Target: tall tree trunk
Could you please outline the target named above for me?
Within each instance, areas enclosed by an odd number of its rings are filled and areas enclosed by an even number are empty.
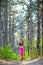
[[[43,0],[42,1],[42,56],[43,54]]]
[[[7,0],[5,2],[6,6],[5,4],[5,18],[4,25],[5,29],[4,34],[4,49],[8,43],[8,36],[7,34],[8,30],[7,32],[8,28],[7,29],[8,25],[6,24],[8,24],[8,20],[7,11],[7,6],[8,8],[7,4]]]
[[[32,46],[33,34],[33,27],[32,16],[32,0],[30,0],[30,18],[29,29],[29,34],[30,46],[30,56],[32,53]]]
[[[30,51],[32,50],[32,46],[33,34],[33,28],[32,17],[32,10],[31,12],[32,4],[32,0],[30,0],[30,7],[27,5],[26,4],[28,11],[28,19],[27,23],[28,29],[28,39],[30,42],[31,47],[30,45]],[[28,48],[28,55],[29,53],[29,46]],[[30,53],[31,53],[32,52],[30,52]]]
[[[28,39],[30,42],[31,47],[30,45],[30,51],[32,50],[32,46],[33,34],[33,28],[32,17],[32,10],[31,12],[32,4],[32,0],[30,0],[30,8],[27,4],[28,14],[28,19],[27,23],[28,29]],[[28,55],[29,53],[29,45],[28,47]],[[30,53],[31,53],[32,52],[30,52]]]
[[[14,39],[15,41],[14,36],[14,17],[13,15],[12,27],[12,46],[14,52]]]
[[[28,29],[28,41],[29,39],[29,19],[28,21],[28,25],[27,23]],[[28,56],[29,54],[29,45],[28,47]]]
[[[2,17],[1,13],[2,9],[2,1],[0,0],[0,46],[2,46]]]
[[[31,46],[32,46],[33,34],[33,27],[32,16],[32,8],[31,10],[32,6],[32,0],[30,0],[30,42]]]
[[[10,5],[10,9],[9,13],[10,11],[9,18],[9,43],[11,43],[11,32],[12,34],[11,27],[11,3]]]
[[[40,41],[40,4],[39,0],[38,1],[38,22],[37,26],[38,24],[37,33],[37,43],[38,55],[40,55],[40,45],[39,47]]]
[[[14,51],[14,18],[13,16],[13,20],[11,19],[11,15],[13,14],[14,15],[14,13],[13,13],[12,14],[11,8],[11,3],[8,4],[10,4],[9,13],[9,43],[11,43],[11,47],[12,47]]]
[[[28,25],[27,29],[28,35],[27,36],[29,41],[29,25],[30,19],[29,21],[30,15],[29,7],[27,5],[27,7],[28,11],[27,9],[28,15],[27,19],[28,17],[27,22],[27,27]],[[29,54],[29,45],[28,47],[28,56]]]

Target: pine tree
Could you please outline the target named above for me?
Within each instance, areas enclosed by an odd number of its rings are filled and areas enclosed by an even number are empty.
[[[37,43],[38,55],[40,55],[40,45],[39,47],[40,41],[40,1],[38,0],[38,22],[37,26],[38,24],[37,33]]]
[[[42,1],[42,56],[43,54],[43,0]]]
[[[1,13],[2,9],[2,1],[0,0],[0,46],[2,46],[2,13],[1,15],[2,11]]]

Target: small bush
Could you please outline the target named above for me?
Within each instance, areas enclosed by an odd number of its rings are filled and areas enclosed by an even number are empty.
[[[3,58],[4,58],[5,54],[5,49],[2,47],[0,47],[0,57]]]
[[[33,50],[31,56],[31,58],[36,58],[38,55],[38,51],[37,50]]]
[[[28,50],[25,50],[24,57],[25,60],[28,60],[30,57],[30,55],[28,55]]]
[[[6,59],[11,59],[16,60],[17,59],[17,55],[13,52],[13,49],[12,49],[10,44],[5,47],[7,48],[1,47],[0,48],[0,57]]]

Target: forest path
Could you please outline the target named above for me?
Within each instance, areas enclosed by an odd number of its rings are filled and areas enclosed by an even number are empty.
[[[0,65],[43,65],[43,59],[34,59],[36,60],[26,61],[12,61],[14,62],[3,60],[4,61],[0,60]]]

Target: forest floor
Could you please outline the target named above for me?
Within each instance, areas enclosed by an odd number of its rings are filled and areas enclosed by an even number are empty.
[[[43,65],[43,58],[40,59],[40,58],[32,60],[28,61],[30,60],[26,61],[27,60],[19,61],[12,61],[1,59],[0,60],[0,65]]]

